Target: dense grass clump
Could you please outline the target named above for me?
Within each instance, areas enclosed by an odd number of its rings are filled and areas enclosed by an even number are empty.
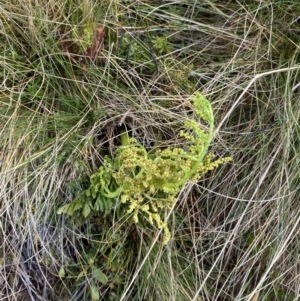
[[[299,149],[300,141],[299,118],[299,5],[294,1],[173,1],[27,0],[0,1],[0,135],[0,255],[0,300],[106,300],[127,301],[154,300],[210,301],[297,300],[300,293],[298,277],[300,252],[298,237],[300,218],[299,191]],[[209,151],[216,154],[216,160],[229,156],[233,161],[183,183],[169,212],[161,217],[168,223],[170,238],[165,246],[160,239],[161,227],[154,223],[151,227],[145,222],[131,223],[132,216],[118,210],[118,200],[109,207],[109,213],[104,209],[82,221],[56,213],[89,189],[91,176],[97,173],[107,158],[115,158],[125,132],[147,153],[169,149],[189,150],[179,133],[196,112],[191,101],[198,91],[213,103],[214,125]],[[209,128],[205,121],[200,125],[204,132]]]

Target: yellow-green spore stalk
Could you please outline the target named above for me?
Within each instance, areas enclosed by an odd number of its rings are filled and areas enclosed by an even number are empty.
[[[129,138],[124,131],[121,136],[122,144],[117,150],[116,156],[114,160],[112,177],[116,183],[117,191],[121,196],[121,202],[127,206],[127,214],[133,214],[133,222],[138,223],[141,217],[147,220],[151,225],[155,224],[160,229],[164,229],[164,237],[163,242],[167,243],[170,237],[170,233],[166,221],[162,218],[164,211],[170,209],[176,201],[176,196],[188,180],[192,180],[196,181],[200,176],[215,168],[221,164],[230,160],[230,158],[225,158],[214,161],[212,155],[206,155],[207,151],[212,139],[214,119],[211,104],[203,95],[197,94],[192,101],[195,111],[195,115],[199,117],[208,124],[208,130],[203,130],[199,125],[199,121],[195,119],[185,122],[185,126],[186,130],[180,132],[180,136],[187,140],[187,150],[175,147],[153,152],[149,152],[135,139]]]

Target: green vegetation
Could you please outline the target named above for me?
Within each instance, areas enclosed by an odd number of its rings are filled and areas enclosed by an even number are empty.
[[[154,222],[159,229],[164,229],[164,244],[168,243],[171,235],[166,223],[161,216],[165,209],[172,209],[177,200],[176,195],[180,192],[187,181],[193,179],[197,181],[202,175],[224,163],[232,159],[228,157],[212,161],[213,156],[209,155],[205,156],[213,135],[213,113],[210,103],[199,92],[193,100],[195,114],[209,124],[209,129],[207,133],[200,127],[195,119],[190,120],[183,123],[189,131],[181,131],[180,136],[186,139],[188,151],[183,148],[173,148],[169,147],[163,150],[159,149],[147,152],[146,148],[134,138],[130,139],[124,130],[121,135],[121,144],[116,151],[116,158],[106,157],[98,172],[91,176],[89,188],[79,194],[73,202],[60,208],[59,213],[66,213],[76,220],[89,217],[99,211],[107,214],[114,206],[119,195],[123,204],[127,204],[126,214],[133,214],[133,221],[137,224],[141,214],[152,226]]]
[[[300,219],[300,204],[298,200],[300,131],[299,126],[299,5],[294,1],[175,1],[51,0],[0,0],[0,138],[0,255],[0,300],[87,300],[132,301],[148,300],[211,301],[297,300],[299,293],[298,276],[300,252],[298,234]]]

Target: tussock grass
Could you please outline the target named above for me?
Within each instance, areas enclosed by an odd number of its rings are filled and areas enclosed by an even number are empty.
[[[14,1],[0,1],[0,64],[1,72],[0,101],[0,203],[0,294],[1,300],[90,300],[94,299],[107,300],[223,300],[297,300],[299,296],[299,248],[298,235],[300,218],[299,191],[299,148],[300,144],[299,113],[299,7],[293,1],[193,1],[43,1]],[[149,148],[155,143],[162,146],[179,144],[178,135],[179,126],[190,114],[189,99],[198,90],[213,102],[216,122],[215,137],[211,150],[221,157],[230,154],[234,163],[224,165],[196,183],[187,183],[169,219],[173,237],[167,246],[161,246],[158,232],[129,225],[125,218],[115,215],[111,219],[95,218],[82,225],[73,224],[65,217],[56,214],[58,208],[74,199],[87,185],[89,176],[98,169],[106,154],[112,155],[119,144],[120,124]],[[98,60],[90,60],[86,54],[84,25],[95,22],[105,27],[106,35]]]

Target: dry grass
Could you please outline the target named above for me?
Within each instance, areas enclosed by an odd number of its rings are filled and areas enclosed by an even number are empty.
[[[0,1],[0,59],[1,65],[0,108],[0,175],[0,300],[92,300],[91,293],[99,292],[99,300],[162,300],[210,301],[298,300],[300,293],[299,276],[300,250],[298,240],[300,209],[298,198],[300,133],[299,126],[299,33],[297,29],[300,8],[293,1],[164,1],[43,1]],[[118,144],[119,123],[147,146],[152,146],[162,132],[161,145],[177,144],[178,124],[190,115],[189,99],[198,90],[213,102],[216,122],[214,141],[210,149],[220,157],[230,154],[234,163],[224,165],[195,184],[187,182],[169,219],[173,237],[166,247],[159,245],[159,235],[155,231],[127,225],[125,218],[116,217],[112,220],[94,219],[79,227],[55,213],[60,206],[71,201],[86,185],[89,175],[96,171],[106,154],[112,154]],[[88,20],[95,20],[106,28],[106,37],[99,59],[83,67],[80,58],[84,56],[83,41],[74,41],[74,27],[81,31]],[[66,47],[71,47],[68,40],[76,44],[77,53],[66,53]],[[95,276],[99,269],[109,278],[102,282]]]

